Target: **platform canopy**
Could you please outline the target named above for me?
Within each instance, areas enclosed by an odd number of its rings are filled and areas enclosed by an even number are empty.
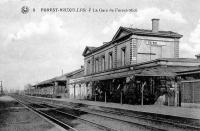
[[[180,75],[187,75],[196,74],[200,74],[200,66],[199,68],[191,70],[191,69],[185,71],[177,72],[179,76]]]
[[[135,75],[138,76],[162,76],[173,77],[177,75],[174,70],[175,69],[168,68],[164,67],[166,68],[160,67],[156,67],[158,68],[154,68],[139,70],[138,73],[137,71]]]
[[[66,78],[63,74],[62,76],[55,77],[41,82],[34,85],[35,88],[36,86],[39,87],[52,86],[56,84],[53,82],[64,83],[66,82]]]
[[[85,81],[93,81],[106,80],[120,78],[127,77],[132,75],[136,76],[153,77],[165,77],[163,76],[169,77],[173,77],[177,76],[177,73],[175,72],[181,71],[188,70],[188,68],[184,66],[156,66],[154,67],[144,68],[129,70],[131,69],[124,70],[117,72],[116,71],[107,73],[101,74],[85,77]],[[189,67],[189,68],[193,68],[195,67]]]
[[[55,78],[51,78],[53,79],[49,79],[38,83],[32,86],[36,87],[43,86],[41,87],[46,86],[50,86],[54,84],[55,83],[53,83]]]

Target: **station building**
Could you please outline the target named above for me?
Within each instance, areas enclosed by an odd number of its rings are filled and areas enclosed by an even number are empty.
[[[84,62],[84,67],[75,71],[66,74],[58,78],[42,83],[35,85],[36,88],[41,88],[44,86],[50,86],[49,83],[53,84],[52,90],[56,90],[59,85],[65,88],[64,96],[73,99],[87,99],[89,100],[133,104],[156,104],[154,103],[180,106],[182,97],[181,94],[181,84],[182,76],[179,74],[189,70],[199,70],[200,59],[184,58],[179,58],[179,40],[183,36],[175,32],[159,30],[159,19],[152,19],[152,29],[150,30],[125,27],[120,27],[110,42],[103,42],[102,46],[98,47],[91,47],[87,46],[83,52]]]
[[[163,96],[164,102],[169,105],[172,104],[178,104],[180,100],[178,85],[179,79],[176,72],[192,69],[197,69],[199,64],[199,59],[179,58],[179,41],[182,35],[171,31],[159,31],[159,19],[152,19],[152,30],[138,29],[136,28],[120,27],[110,42],[103,42],[103,45],[99,47],[86,47],[82,55],[84,56],[84,75],[73,80],[74,82],[69,82],[70,88],[77,88],[83,91],[77,91],[80,92],[84,92],[85,96],[83,97],[75,97],[73,98],[82,99],[89,98],[93,100],[125,103],[134,104],[152,104],[156,102],[160,96]]]
[[[67,81],[66,77],[67,79],[66,75],[62,75],[62,76],[55,77],[38,83],[32,86],[32,88],[27,90],[26,93],[26,94],[38,96],[50,97],[54,97],[58,98],[63,97],[67,97],[65,92],[67,91],[67,87],[66,85]]]
[[[81,75],[84,70],[83,66],[81,66],[81,68],[71,72],[63,74],[64,75],[57,76],[53,78],[40,82],[34,85],[30,89],[26,90],[26,94],[39,96],[50,97],[54,97],[59,98],[63,97],[68,98],[76,98],[74,97],[73,97],[75,93],[73,91],[73,94],[69,92],[72,92],[72,90],[70,89],[68,84],[71,79],[73,79],[81,76]]]

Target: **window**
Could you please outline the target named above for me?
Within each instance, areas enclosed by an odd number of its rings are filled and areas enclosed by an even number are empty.
[[[101,64],[101,71],[104,71],[105,69],[105,56],[103,54]]]
[[[95,60],[95,72],[99,72],[99,59],[97,57]]]
[[[124,66],[125,64],[125,60],[126,52],[126,48],[124,46],[121,50],[121,65]]]
[[[90,74],[90,60],[88,60],[87,63],[87,74]]]
[[[108,59],[109,62],[109,69],[112,69],[113,63],[113,56],[111,51],[109,54],[109,58],[108,56],[109,60]]]

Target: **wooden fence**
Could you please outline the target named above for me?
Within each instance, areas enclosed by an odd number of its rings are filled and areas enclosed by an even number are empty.
[[[200,103],[200,79],[196,80],[194,80],[182,81],[181,84],[181,101],[184,103]]]

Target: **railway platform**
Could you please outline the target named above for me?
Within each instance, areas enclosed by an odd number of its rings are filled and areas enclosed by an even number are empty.
[[[42,118],[19,103],[13,98],[9,96],[0,96],[0,131],[62,131],[62,129],[50,122]]]
[[[130,111],[132,111],[144,113],[158,115],[162,115],[162,116],[179,118],[198,119],[200,120],[200,109],[198,108],[179,107],[170,106],[158,105],[136,105],[122,104],[114,103],[106,102],[108,103],[96,101],[83,100],[71,99],[64,98],[60,99],[56,98],[48,98],[40,97],[44,99],[49,99],[62,102],[65,103],[65,102],[70,103],[78,103],[86,105],[90,108],[97,108],[104,107],[116,109],[120,109]]]

